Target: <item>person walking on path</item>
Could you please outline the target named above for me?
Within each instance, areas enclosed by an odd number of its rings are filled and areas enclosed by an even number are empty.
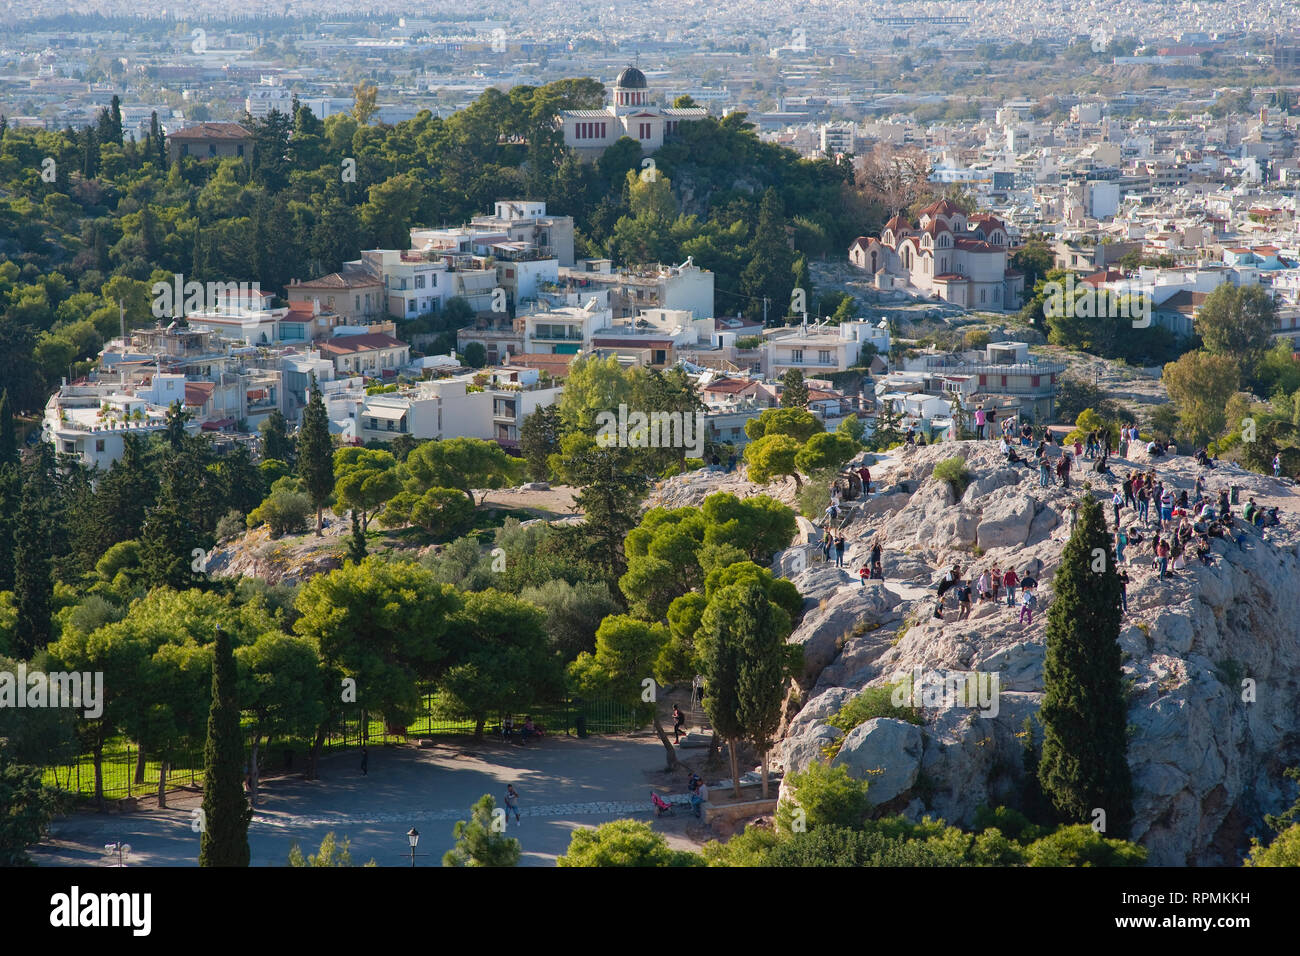
[[[1021,610],[1019,619],[1019,623],[1024,624],[1027,617],[1027,623],[1032,626],[1033,618],[1033,611],[1037,601],[1036,596],[1032,590],[1026,589],[1023,594],[1021,600]]]
[[[684,716],[677,705],[673,706],[673,714],[674,724],[673,728],[674,736],[674,744],[678,743],[680,738],[680,734],[685,722]]]
[[[508,784],[506,789],[505,800],[505,804],[508,818],[510,812],[514,813],[517,825],[521,823],[518,807],[518,794],[512,784]]]
[[[361,753],[361,771],[363,776],[368,775],[368,749],[363,745]]]
[[[835,538],[836,567],[840,568],[844,567],[845,538],[842,534]]]
[[[968,619],[971,611],[971,585],[967,582],[962,582],[956,588],[959,605],[959,610],[958,621]]]

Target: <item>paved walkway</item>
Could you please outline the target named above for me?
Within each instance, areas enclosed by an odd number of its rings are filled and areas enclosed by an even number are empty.
[[[507,782],[519,791],[520,824],[509,816],[508,832],[522,841],[522,865],[552,866],[557,855],[566,851],[573,829],[621,818],[653,819],[646,773],[663,767],[663,747],[654,736],[630,738],[551,738],[527,747],[487,741],[426,749],[370,747],[369,775],[360,775],[357,753],[347,752],[322,759],[321,780],[308,781],[296,776],[264,780],[249,835],[253,866],[285,866],[291,842],[298,842],[305,853],[315,852],[327,831],[350,839],[353,861],[360,865],[373,858],[381,866],[411,865],[406,833],[413,825],[421,834],[416,863],[420,866],[439,866],[444,852],[453,846],[453,822],[468,818],[471,805],[485,793],[492,794],[500,807]],[[197,866],[199,835],[192,829],[193,809],[202,803],[199,794],[173,794],[168,808],[124,815],[81,813],[55,821],[48,841],[32,851],[39,865],[97,866],[105,863],[104,845],[121,839],[133,847],[127,865]],[[671,802],[684,802],[685,794],[671,794]]]

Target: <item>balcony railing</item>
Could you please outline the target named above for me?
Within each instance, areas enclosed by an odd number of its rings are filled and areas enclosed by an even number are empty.
[[[529,336],[535,340],[550,341],[573,342],[582,342],[585,338],[580,334],[567,333],[565,334],[545,334],[534,332]]]

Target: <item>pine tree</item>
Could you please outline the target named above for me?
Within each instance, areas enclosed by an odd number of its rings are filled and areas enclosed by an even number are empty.
[[[1044,700],[1039,714],[1045,733],[1038,775],[1044,794],[1066,821],[1092,823],[1094,809],[1105,810],[1107,836],[1125,837],[1132,820],[1132,784],[1127,758],[1127,705],[1118,639],[1122,620],[1120,586],[1115,557],[1101,504],[1089,495],[1080,500],[1078,518],[1053,581],[1055,599],[1047,614],[1047,644],[1044,671]]]
[[[353,562],[360,564],[367,555],[366,538],[356,509],[351,509],[351,532],[348,556]]]
[[[205,867],[229,867],[248,866],[251,857],[247,834],[252,812],[243,788],[244,744],[240,726],[240,712],[236,696],[236,666],[230,638],[219,626],[215,634],[212,689],[204,763],[204,790],[199,865]]]
[[[49,476],[52,463],[51,445],[43,444],[39,455],[28,464],[23,477],[20,501],[14,528],[14,601],[17,613],[14,634],[14,650],[21,659],[29,659],[36,652],[44,649],[53,638],[52,619],[53,589],[52,557],[53,549],[50,509],[52,486]]]
[[[310,384],[311,397],[303,413],[298,442],[298,469],[312,503],[316,510],[316,536],[322,536],[322,512],[334,489],[333,447],[329,429],[329,421],[322,396],[313,373]]]

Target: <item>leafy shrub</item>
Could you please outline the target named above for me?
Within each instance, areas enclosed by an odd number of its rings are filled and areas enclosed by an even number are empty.
[[[1121,840],[1105,839],[1086,823],[1064,827],[1030,844],[1025,851],[1026,865],[1033,867],[1087,866],[1142,866],[1148,853],[1145,848]]]
[[[955,499],[960,500],[972,480],[973,476],[966,467],[965,458],[956,456],[940,462],[935,466],[933,473],[934,478],[948,484],[954,495]]]
[[[818,827],[853,828],[863,824],[871,805],[867,797],[868,783],[853,779],[844,767],[831,767],[818,763],[812,763],[804,771],[791,773],[785,780],[790,792],[790,800],[782,800],[778,806],[776,816],[778,831],[789,834],[795,830],[796,808],[802,808],[804,815],[803,823],[809,831]]]
[[[703,858],[695,853],[671,849],[663,836],[653,831],[648,823],[628,819],[611,821],[594,828],[577,828],[573,832],[567,853],[557,857],[557,867],[685,867],[705,865]]]
[[[238,509],[231,509],[218,521],[215,530],[215,536],[218,541],[224,541],[238,536],[246,529],[245,517]]]
[[[307,517],[312,511],[311,502],[299,479],[287,476],[279,479],[273,484],[271,492],[263,502],[249,514],[246,520],[247,527],[254,528],[262,524],[267,524],[273,537],[278,537],[291,532],[305,529]]]
[[[898,708],[893,702],[893,696],[896,688],[902,687],[905,701],[910,697],[910,677],[899,684],[889,684],[865,689],[842,706],[826,723],[844,731],[846,735],[859,725],[876,718],[892,718],[904,720],[917,725],[924,725],[924,719],[920,710],[908,704]]]

